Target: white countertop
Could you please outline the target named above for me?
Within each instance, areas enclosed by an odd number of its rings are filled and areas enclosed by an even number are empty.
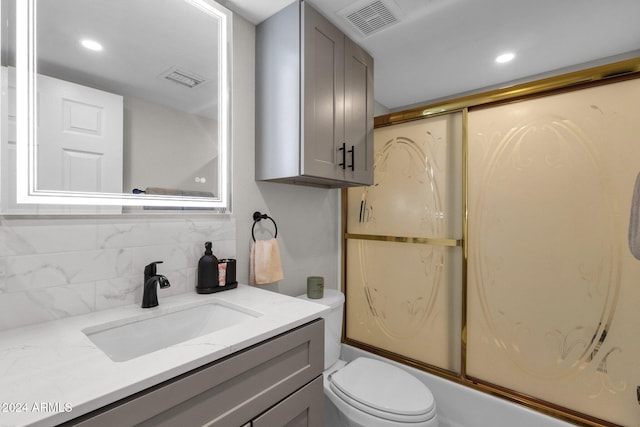
[[[237,289],[206,295],[191,293],[165,298],[159,295],[160,306],[148,309],[133,305],[0,332],[0,427],[29,426],[50,426],[69,420],[213,361],[318,318],[330,309],[326,306],[241,284]],[[159,313],[199,301],[229,303],[263,315],[231,327],[214,332],[124,362],[114,362],[91,342],[82,329],[146,313]]]

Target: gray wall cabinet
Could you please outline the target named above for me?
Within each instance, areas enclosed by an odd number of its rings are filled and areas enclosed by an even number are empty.
[[[323,393],[322,378],[324,347],[324,321],[319,319],[308,324],[170,380],[64,424],[65,426],[106,427],[131,425],[144,426],[188,426],[236,427],[240,426],[271,427],[323,427]]]
[[[369,185],[373,184],[373,58],[304,1],[298,1],[259,24],[256,30],[256,180],[275,181],[329,187]]]

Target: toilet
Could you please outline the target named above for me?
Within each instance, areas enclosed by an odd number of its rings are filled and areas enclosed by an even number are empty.
[[[339,359],[340,354],[344,295],[336,290],[325,289],[323,299],[309,299],[305,294],[299,297],[317,303],[329,306],[332,310],[324,316],[325,324],[325,363],[324,368],[325,426],[338,427],[437,427],[436,405],[431,391],[419,380],[407,372],[389,363],[366,357],[360,357],[348,363]]]

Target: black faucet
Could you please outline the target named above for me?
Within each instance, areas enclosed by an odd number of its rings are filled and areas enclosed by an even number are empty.
[[[162,263],[164,261],[157,261],[149,264],[145,267],[144,274],[143,296],[141,308],[149,308],[158,306],[157,292],[158,284],[160,288],[166,288],[170,286],[169,280],[165,276],[156,274],[156,264]]]

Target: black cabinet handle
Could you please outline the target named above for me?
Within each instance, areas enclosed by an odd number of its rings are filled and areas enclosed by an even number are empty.
[[[350,150],[347,151],[350,153],[351,153],[351,164],[346,167],[349,167],[353,172],[354,170],[354,153],[355,149],[353,145],[352,145]]]
[[[343,142],[342,147],[338,148],[338,151],[342,151],[342,162],[338,164],[339,167],[343,167],[341,168],[344,169],[346,168],[346,143],[344,143]]]

